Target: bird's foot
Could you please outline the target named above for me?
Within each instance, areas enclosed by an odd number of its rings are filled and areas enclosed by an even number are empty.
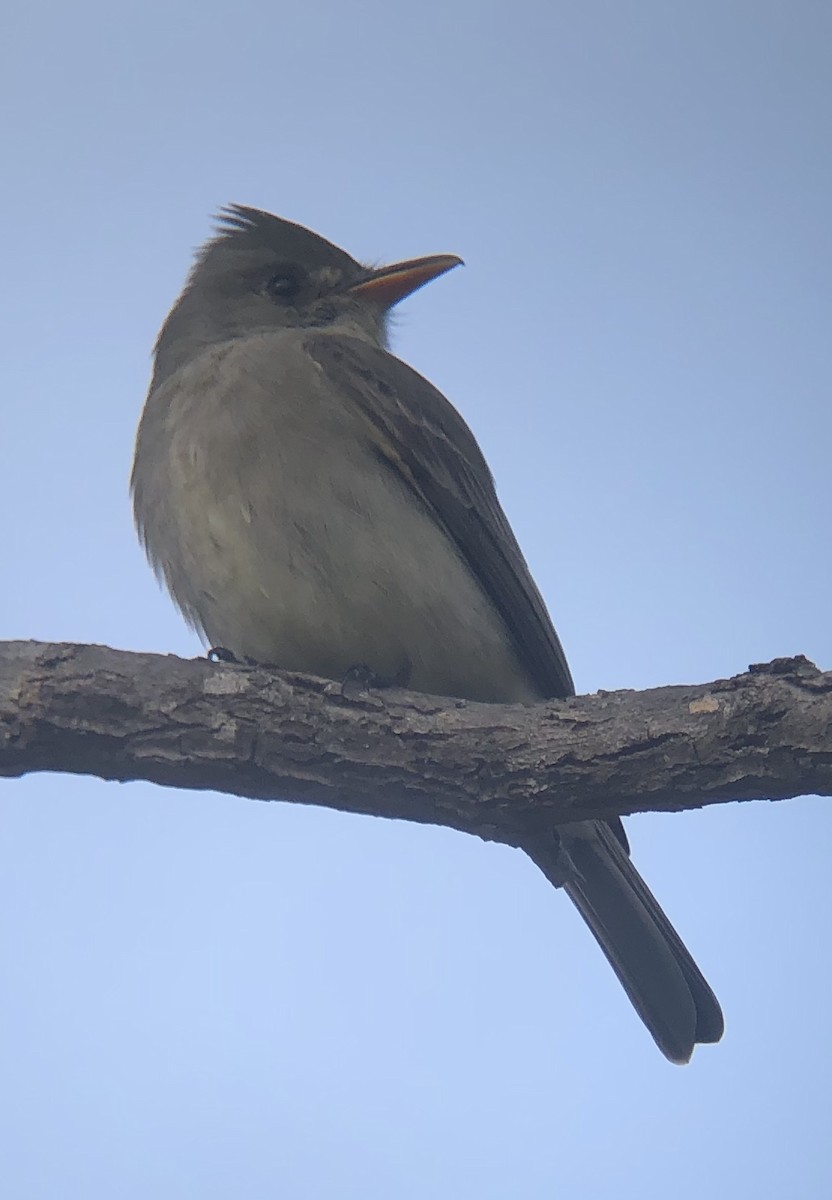
[[[346,699],[356,699],[366,695],[371,688],[377,688],[387,686],[384,679],[371,670],[367,664],[362,663],[349,667],[341,682],[341,694]]]
[[[251,667],[259,665],[256,661],[250,658],[246,657],[241,658],[225,647],[212,647],[207,651],[206,658],[213,663],[219,663],[231,665]]]
[[[407,663],[393,677],[383,676],[375,672],[366,663],[359,663],[348,669],[343,678],[341,685],[342,694],[348,699],[360,695],[365,695],[371,689],[382,689],[407,687],[412,670],[411,664]]]

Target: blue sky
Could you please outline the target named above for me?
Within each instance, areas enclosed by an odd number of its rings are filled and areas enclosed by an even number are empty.
[[[246,202],[303,222],[367,261],[455,251],[468,263],[402,306],[394,348],[452,399],[480,437],[505,505],[565,644],[579,691],[707,680],[795,652],[831,666],[829,537],[832,11],[818,2],[462,3],[143,3],[21,6],[7,18],[2,56],[3,142],[0,498],[7,569],[0,595],[0,636],[85,641],[193,656],[200,650],[148,571],[132,533],[126,480],[155,334],[219,205]],[[634,857],[718,991],[727,1016],[726,1040],[675,1070],[656,1052],[575,913],[520,854],[444,831],[274,804],[71,777],[39,776],[3,783],[0,811],[0,1156],[12,1200],[174,1197],[468,1197],[819,1197],[829,1195],[831,809],[813,798],[631,820]]]

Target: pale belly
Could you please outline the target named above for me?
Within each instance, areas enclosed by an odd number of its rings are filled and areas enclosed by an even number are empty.
[[[224,647],[240,657],[338,680],[359,664],[379,676],[425,692],[490,701],[534,701],[538,696],[509,639],[503,621],[441,527],[395,473],[375,458],[362,419],[304,378],[305,407],[280,401],[292,395],[291,360],[285,378],[260,379],[250,369],[250,346],[243,376],[232,352],[208,356],[179,383],[162,416],[166,449],[152,478],[154,501],[144,527],[149,548],[178,605],[211,645]]]

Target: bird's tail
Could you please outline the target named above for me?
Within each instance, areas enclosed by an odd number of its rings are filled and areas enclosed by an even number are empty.
[[[607,822],[589,821],[557,827],[551,848],[536,841],[523,847],[554,885],[563,886],[591,930],[644,1023],[665,1056],[674,1063],[687,1063],[696,1044],[716,1042],[722,1037],[724,1023],[719,1003],[676,931],[631,862],[625,845]]]

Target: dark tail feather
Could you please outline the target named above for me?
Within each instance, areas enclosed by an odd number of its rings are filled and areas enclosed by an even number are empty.
[[[631,862],[622,845],[605,822],[585,822],[559,827],[551,852],[536,842],[525,849],[555,886],[563,886],[594,935],[636,1009],[662,1052],[674,1063],[686,1063],[690,1058],[696,1043],[718,1042],[723,1033],[723,1017],[717,1000],[682,941]]]

